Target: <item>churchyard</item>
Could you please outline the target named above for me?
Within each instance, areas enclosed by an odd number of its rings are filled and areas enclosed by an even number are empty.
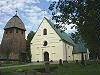
[[[0,0],[0,52],[0,75],[100,75],[100,0]],[[14,15],[14,11],[16,11],[15,13]]]
[[[64,65],[54,64],[50,64],[49,67],[50,68],[49,71],[45,72],[45,66],[43,65],[33,65],[21,67],[13,68],[0,69],[0,75],[15,75],[13,74],[18,75],[99,75],[100,73],[100,61],[91,61],[87,62],[85,66],[83,66],[79,63],[74,63],[74,62],[66,64],[67,65],[62,64]]]

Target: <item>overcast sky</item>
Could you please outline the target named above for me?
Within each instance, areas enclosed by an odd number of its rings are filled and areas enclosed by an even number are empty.
[[[57,0],[0,0],[0,42],[1,42],[4,30],[3,32],[3,29],[4,27],[9,20],[10,19],[14,16],[16,12],[15,13],[16,9],[18,12],[18,16],[21,18],[25,25],[27,31],[26,32],[26,37],[27,35],[30,31],[36,31],[41,22],[42,22],[43,18],[43,17],[47,17],[50,21],[51,17],[51,13],[50,15],[48,8],[49,6],[52,2],[53,1],[59,1]],[[74,28],[73,30],[69,28],[72,26],[67,26],[67,33],[71,33],[72,32],[76,30]]]

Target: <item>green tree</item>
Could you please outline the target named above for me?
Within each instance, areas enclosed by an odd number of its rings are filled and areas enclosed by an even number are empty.
[[[79,33],[80,33],[82,37],[85,41],[90,51],[91,56],[94,58],[98,58],[99,57],[100,59],[100,0],[71,0],[73,1],[69,0],[58,0],[60,1],[56,2],[55,1],[51,4],[49,8],[52,12],[53,17],[52,18],[52,19],[61,24],[68,24],[68,25],[72,24],[76,24],[76,25],[72,26],[76,28]],[[58,27],[60,26],[58,25],[57,25]],[[56,14],[59,13],[61,14]]]
[[[33,38],[35,34],[35,32],[31,31],[30,32],[27,37],[26,46],[27,53],[29,62],[31,62],[31,50],[30,49],[31,41]]]
[[[77,44],[79,42],[80,38],[80,34],[77,32],[73,33],[71,33],[71,37],[75,44]]]

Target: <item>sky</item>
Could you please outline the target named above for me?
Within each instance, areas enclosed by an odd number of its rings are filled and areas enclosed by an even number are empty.
[[[16,9],[18,13],[17,13],[18,15],[24,23],[26,28],[26,37],[30,31],[36,31],[39,26],[41,23],[44,17],[45,17],[52,21],[51,18],[52,17],[51,13],[48,9],[50,5],[53,1],[59,1],[57,0],[0,0],[0,44],[3,36],[4,29],[3,31],[3,29],[9,20],[16,14]],[[75,29],[70,29],[72,25],[67,25],[66,28],[67,26],[67,31],[65,32],[70,33],[75,31]]]

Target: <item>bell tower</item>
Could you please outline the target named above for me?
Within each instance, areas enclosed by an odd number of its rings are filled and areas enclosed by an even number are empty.
[[[3,60],[8,60],[6,59],[10,60],[19,61],[26,58],[26,45],[25,32],[26,30],[24,24],[17,14],[17,10],[16,13],[16,14],[9,20],[4,28],[4,32],[3,37],[1,44],[0,55],[0,59]]]

